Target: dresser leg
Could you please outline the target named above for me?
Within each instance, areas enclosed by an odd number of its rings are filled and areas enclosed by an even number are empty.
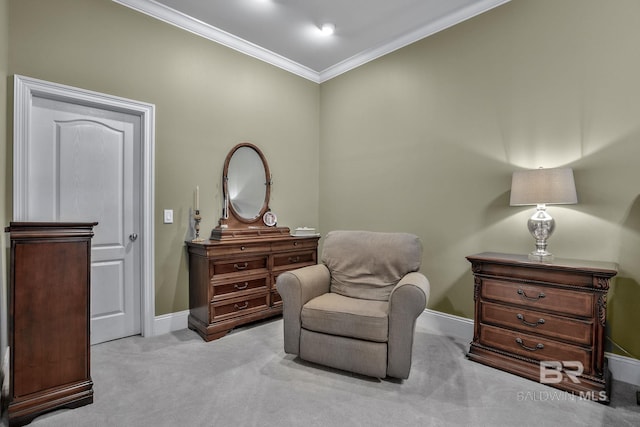
[[[230,332],[233,328],[215,331],[211,331],[209,326],[201,322],[196,318],[189,314],[188,321],[188,328],[194,331],[200,335],[202,339],[208,342],[218,339],[223,337]]]

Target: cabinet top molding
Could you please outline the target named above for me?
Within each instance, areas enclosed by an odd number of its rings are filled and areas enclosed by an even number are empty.
[[[5,228],[5,232],[10,233],[12,239],[21,238],[36,238],[44,236],[49,238],[56,237],[79,237],[84,236],[89,237],[93,237],[93,229],[99,222],[10,222],[9,226]]]
[[[539,268],[549,270],[560,270],[583,271],[596,272],[601,276],[612,277],[616,275],[618,271],[618,265],[612,262],[608,262],[585,260],[556,258],[555,260],[548,262],[533,261],[529,259],[527,255],[517,254],[511,254],[492,252],[485,252],[468,256],[465,258],[472,263],[477,263],[490,262],[494,264],[513,265],[519,265],[534,268]]]

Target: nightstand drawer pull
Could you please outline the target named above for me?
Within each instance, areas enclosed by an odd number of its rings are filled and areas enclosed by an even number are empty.
[[[240,310],[248,308],[249,302],[247,301],[246,300],[242,306],[237,305],[239,304],[234,304],[234,308],[237,310]]]
[[[545,320],[542,318],[538,319],[538,321],[534,323],[529,322],[525,320],[523,315],[519,313],[516,316],[518,320],[519,320],[524,324],[528,326],[535,327],[536,327],[545,323]]]
[[[301,257],[298,256],[294,257],[289,257],[288,259],[289,263],[295,263],[299,262],[300,258]]]
[[[234,288],[237,290],[243,290],[247,288],[249,284],[248,282],[244,282],[244,285],[240,286],[238,283],[234,284]]]
[[[517,292],[520,296],[528,300],[531,300],[536,301],[540,299],[545,297],[545,294],[542,292],[539,293],[537,297],[530,297],[526,295],[525,291],[521,290],[523,289],[518,289]]]
[[[237,270],[243,270],[247,268],[249,264],[247,263],[249,262],[245,262],[241,265],[237,264],[234,264],[234,268]]]
[[[515,339],[516,343],[517,343],[523,348],[530,351],[535,351],[540,350],[544,348],[544,344],[540,343],[537,344],[535,348],[527,346],[524,344],[522,339],[518,337],[518,338]]]

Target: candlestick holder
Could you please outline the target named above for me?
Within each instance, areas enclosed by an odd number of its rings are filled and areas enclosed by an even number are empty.
[[[194,218],[195,238],[191,241],[194,242],[201,242],[205,240],[201,238],[200,237],[200,223],[202,218],[198,209],[196,209],[194,214]]]

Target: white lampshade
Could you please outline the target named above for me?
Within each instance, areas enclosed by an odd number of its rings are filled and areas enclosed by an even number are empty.
[[[518,171],[514,172],[512,178],[510,205],[514,206],[523,205],[552,204],[577,204],[577,196],[572,168],[555,168],[547,169],[539,168],[541,169]]]

